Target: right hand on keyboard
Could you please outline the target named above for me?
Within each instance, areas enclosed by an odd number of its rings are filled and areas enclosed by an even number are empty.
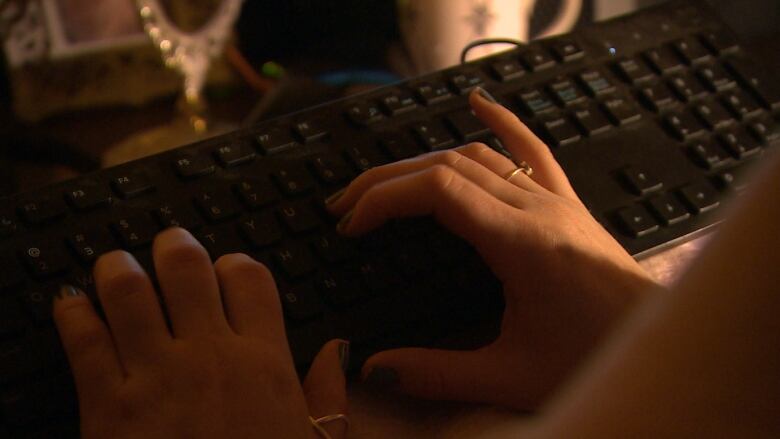
[[[535,169],[531,177],[519,173],[508,179],[504,178],[517,167],[513,162],[482,144],[470,144],[451,151],[437,152],[370,170],[358,177],[339,198],[328,203],[332,213],[343,216],[339,230],[350,237],[375,229],[391,218],[429,215],[473,245],[503,283],[506,305],[500,336],[491,344],[474,351],[453,351],[413,348],[398,349],[378,353],[366,361],[361,375],[370,382],[380,375],[384,385],[418,397],[486,402],[522,409],[535,408],[577,365],[643,292],[656,285],[632,258],[597,222],[578,198],[547,146],[509,111],[473,93],[469,99],[476,114],[498,136],[517,161],[524,160]]]

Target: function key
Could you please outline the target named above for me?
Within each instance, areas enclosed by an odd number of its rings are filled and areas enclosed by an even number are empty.
[[[282,240],[282,233],[276,218],[269,212],[253,214],[252,216],[239,221],[239,229],[242,235],[253,248],[258,249],[266,247]]]
[[[737,51],[739,48],[737,41],[732,35],[724,30],[717,30],[703,33],[700,37],[703,43],[714,53],[720,55],[726,53]]]
[[[438,83],[422,83],[414,87],[415,94],[422,100],[425,105],[433,105],[448,100],[453,97],[453,96],[449,89],[446,85]]]
[[[320,221],[312,208],[305,204],[300,203],[290,204],[288,203],[277,208],[277,214],[280,219],[291,232],[296,233],[303,233],[312,230],[320,225]]]
[[[578,44],[572,41],[564,39],[559,39],[550,43],[550,48],[558,60],[562,62],[567,62],[576,60],[584,57],[585,53]]]
[[[314,182],[312,178],[305,168],[297,165],[290,165],[288,166],[279,167],[271,173],[273,179],[282,191],[288,195],[298,195],[306,193],[314,188]]]
[[[23,247],[20,251],[22,259],[34,277],[40,279],[44,279],[52,277],[65,272],[69,268],[70,262],[67,253],[61,248],[57,247],[43,246],[37,243],[34,243]]]
[[[240,142],[229,145],[224,145],[217,148],[214,153],[222,166],[228,168],[252,161],[256,155],[253,149],[248,145]]]
[[[617,68],[622,77],[630,83],[635,84],[652,79],[654,75],[647,65],[633,58],[629,58],[618,61]]]
[[[347,107],[346,114],[350,121],[359,126],[368,126],[382,121],[385,117],[378,104],[364,102],[352,103]]]
[[[389,94],[385,95],[380,98],[380,103],[385,112],[392,116],[404,113],[415,109],[418,105],[415,99],[408,92],[394,92]]]
[[[445,119],[448,124],[458,136],[459,139],[463,142],[470,142],[488,133],[489,129],[468,109],[465,109],[448,115]]]
[[[19,227],[16,221],[12,215],[4,213],[0,213],[0,238],[10,236],[17,232]]]
[[[742,159],[751,156],[760,152],[761,148],[757,141],[745,131],[740,129],[738,130],[733,130],[721,133],[718,137],[722,144],[738,159]]]
[[[578,107],[573,112],[574,117],[579,126],[587,135],[591,136],[605,131],[611,128],[611,124],[602,111],[601,112],[595,104],[591,103],[584,106]]]
[[[520,60],[528,69],[534,72],[550,68],[556,64],[555,60],[548,54],[539,48],[531,48],[526,50],[520,54]]]
[[[121,218],[111,224],[112,229],[119,239],[125,249],[133,250],[147,245],[151,243],[157,231],[157,227],[147,215],[134,215]]]
[[[305,143],[313,142],[326,136],[327,132],[324,128],[320,127],[315,121],[301,121],[294,124],[293,129],[296,135]]]
[[[543,123],[543,129],[547,136],[555,146],[561,146],[576,142],[581,139],[580,133],[574,125],[564,118],[559,118],[547,121]]]
[[[566,78],[562,78],[550,83],[547,87],[551,95],[553,95],[560,103],[562,105],[566,106],[575,104],[583,101],[587,98],[577,87],[574,82]]]
[[[665,108],[669,107],[675,104],[676,100],[665,83],[661,82],[656,83],[644,86],[639,89],[639,93],[642,100],[649,108],[656,112],[660,112]]]
[[[195,203],[198,208],[210,222],[218,222],[226,220],[236,216],[239,212],[238,208],[234,202],[232,194],[228,191],[212,191],[200,192],[195,198]]]
[[[643,56],[648,62],[658,73],[663,74],[669,73],[683,68],[684,66],[674,52],[669,47],[660,47],[662,48],[651,49],[643,52]]]
[[[191,207],[182,205],[166,204],[151,210],[161,229],[172,227],[180,227],[192,231],[198,229],[202,224],[198,220]]]
[[[705,128],[690,112],[684,111],[682,112],[676,112],[669,115],[665,118],[665,123],[672,131],[675,136],[682,141],[686,141],[691,138],[706,133]]]
[[[66,198],[71,206],[75,209],[81,211],[86,211],[107,206],[113,201],[110,192],[106,187],[89,185],[84,185],[72,189],[66,192]]]
[[[194,178],[210,174],[215,171],[215,165],[211,158],[205,155],[195,154],[187,154],[174,159],[173,165],[175,170],[180,177],[186,179]]]
[[[235,186],[235,189],[241,199],[250,210],[256,210],[278,200],[278,194],[269,181],[257,179],[248,179],[242,181]]]
[[[536,117],[543,113],[551,111],[557,108],[553,102],[544,94],[539,89],[531,89],[529,90],[521,91],[517,96],[525,111],[531,116]]]
[[[591,96],[597,96],[614,91],[614,85],[598,70],[586,70],[578,75],[579,80]]]
[[[377,146],[371,145],[355,145],[346,148],[345,151],[346,156],[358,172],[363,172],[386,163],[387,163],[387,159],[382,154]]]
[[[637,105],[632,101],[619,97],[614,97],[603,101],[602,106],[615,124],[619,126],[638,121],[641,119],[641,114]]]
[[[712,130],[721,128],[729,125],[734,122],[733,116],[718,102],[714,100],[708,99],[708,100],[695,105],[694,109],[700,119],[704,121]]]
[[[450,85],[460,94],[463,95],[467,94],[476,87],[483,84],[484,80],[478,73],[466,71],[453,75],[449,80]]]
[[[351,178],[352,174],[343,159],[334,155],[320,155],[311,159],[310,163],[316,176],[324,183],[337,183],[342,182]]]
[[[650,208],[653,212],[661,221],[666,226],[673,225],[684,221],[690,218],[690,214],[680,202],[677,198],[670,194],[665,194],[653,198],[649,200]]]
[[[708,139],[694,142],[689,148],[690,153],[696,162],[701,166],[709,170],[721,167],[733,163],[733,159],[730,154],[717,144]]]
[[[620,171],[620,176],[634,194],[641,196],[644,196],[650,193],[662,189],[663,183],[641,166],[629,166]]]
[[[295,142],[290,131],[279,127],[272,127],[257,134],[256,140],[262,151],[267,155],[273,154],[295,145]]]
[[[719,65],[712,65],[708,66],[704,66],[697,70],[697,75],[707,86],[712,91],[717,92],[726,90],[735,86],[736,84],[733,78]]]
[[[723,100],[726,105],[735,115],[741,119],[746,119],[759,114],[763,111],[757,102],[749,95],[740,89],[733,89],[721,95]]]
[[[151,191],[155,189],[154,185],[151,181],[147,174],[139,172],[135,173],[129,173],[117,176],[111,180],[111,184],[114,189],[122,198],[127,199],[134,198]]]
[[[689,73],[685,72],[672,76],[669,81],[670,85],[677,95],[684,101],[689,102],[707,95],[707,91],[697,79]]]
[[[699,183],[694,183],[680,189],[680,193],[684,201],[695,213],[700,214],[712,210],[719,206],[720,202],[718,198],[718,194],[712,186],[704,181]]]
[[[525,74],[525,70],[517,60],[511,59],[504,59],[500,60],[496,60],[490,64],[490,68],[496,78],[503,82],[508,82],[520,78]]]
[[[451,133],[440,123],[434,122],[422,122],[412,125],[412,131],[415,135],[429,151],[433,151],[437,150],[446,149],[455,145],[455,140]]]
[[[66,214],[67,208],[64,202],[59,197],[43,197],[40,199],[23,201],[19,209],[19,213],[24,221],[30,224],[42,224],[58,219]]]
[[[632,237],[637,238],[645,236],[659,230],[659,225],[648,211],[641,205],[637,204],[620,210],[617,213],[618,220],[624,228]]]
[[[712,57],[710,53],[701,43],[701,42],[691,37],[686,37],[686,38],[672,42],[671,44],[675,51],[689,64],[696,64],[701,62],[705,62],[711,59]]]

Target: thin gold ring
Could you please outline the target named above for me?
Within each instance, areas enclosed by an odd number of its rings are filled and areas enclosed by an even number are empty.
[[[509,181],[516,175],[521,172],[530,177],[533,173],[533,169],[526,161],[521,161],[518,165],[518,167],[512,171],[507,174],[504,178],[505,180]]]
[[[325,439],[331,439],[331,437],[328,433],[321,425],[324,424],[335,421],[343,421],[346,427],[349,428],[349,421],[346,415],[339,413],[337,414],[327,415],[316,419],[310,416],[309,419],[313,427],[319,436]]]

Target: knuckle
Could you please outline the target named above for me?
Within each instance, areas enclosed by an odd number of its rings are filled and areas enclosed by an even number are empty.
[[[229,254],[219,258],[215,265],[217,270],[222,274],[229,276],[234,276],[242,278],[260,278],[267,279],[272,277],[270,270],[263,264],[243,254]]]
[[[450,167],[442,165],[434,165],[429,170],[427,174],[428,183],[431,188],[439,192],[446,192],[452,184],[453,180],[457,177],[457,173]]]
[[[469,153],[477,154],[481,154],[487,151],[492,151],[492,149],[485,144],[481,142],[471,142],[465,146],[464,150]]]
[[[439,153],[438,158],[438,162],[445,165],[450,166],[455,166],[457,162],[461,160],[463,156],[462,154],[453,150],[446,150]]]

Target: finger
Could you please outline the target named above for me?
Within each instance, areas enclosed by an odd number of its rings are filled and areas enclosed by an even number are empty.
[[[286,344],[281,306],[275,282],[272,275],[267,267],[244,254],[229,254],[219,258],[214,265],[222,294],[229,323],[237,334],[271,338],[278,343]]]
[[[99,403],[104,392],[109,392],[123,381],[124,373],[108,329],[98,316],[88,298],[82,291],[70,286],[63,286],[53,306],[53,319],[57,328],[73,374],[80,401],[84,405]]]
[[[170,228],[160,233],[154,241],[153,252],[155,267],[161,291],[171,323],[173,333],[177,337],[187,337],[218,333],[229,330],[213,265],[205,249],[189,232],[180,228]]]
[[[121,361],[126,371],[139,363],[144,363],[154,359],[155,353],[160,346],[170,339],[170,334],[166,325],[159,302],[150,279],[132,255],[124,251],[114,251],[103,255],[95,262],[94,275],[98,294]]]
[[[306,397],[310,415],[315,419],[330,415],[339,414],[347,415],[348,407],[346,392],[346,382],[344,374],[348,363],[349,343],[343,340],[330,340],[322,349],[315,358],[313,363],[303,383],[303,389]],[[320,425],[335,439],[346,437],[347,425],[344,421],[338,420]]]
[[[450,167],[503,202],[517,207],[521,206],[525,197],[518,191],[516,186],[508,182],[494,171],[471,159],[471,155],[486,160],[479,151],[482,147],[490,149],[484,144],[473,143],[453,150],[441,151],[398,162],[388,165],[372,169],[362,174],[354,181],[350,185],[343,194],[335,200],[328,203],[329,208],[334,214],[342,215],[352,208],[362,195],[372,187],[382,182],[401,176],[419,172],[437,165]]]
[[[536,192],[540,186],[531,179],[527,178],[527,174],[522,173],[516,177],[509,178],[512,172],[519,168],[516,164],[505,156],[497,152],[493,149],[482,143],[473,143],[455,149],[473,161],[481,165],[504,180],[516,186],[531,192]]]
[[[491,102],[483,96],[484,90],[476,89],[469,97],[470,103],[477,117],[484,123],[496,134],[513,157],[516,162],[525,161],[535,170],[531,178],[547,189],[560,195],[577,198],[564,172],[553,156],[548,146],[542,141],[510,111],[499,104]]]
[[[365,362],[361,372],[361,376],[366,386],[379,391],[398,392],[421,398],[436,400],[452,400],[472,402],[486,402],[504,404],[511,404],[517,397],[502,379],[508,373],[501,369],[501,360],[495,356],[490,346],[474,351],[454,351],[419,348],[405,348],[386,351],[375,354]]]

